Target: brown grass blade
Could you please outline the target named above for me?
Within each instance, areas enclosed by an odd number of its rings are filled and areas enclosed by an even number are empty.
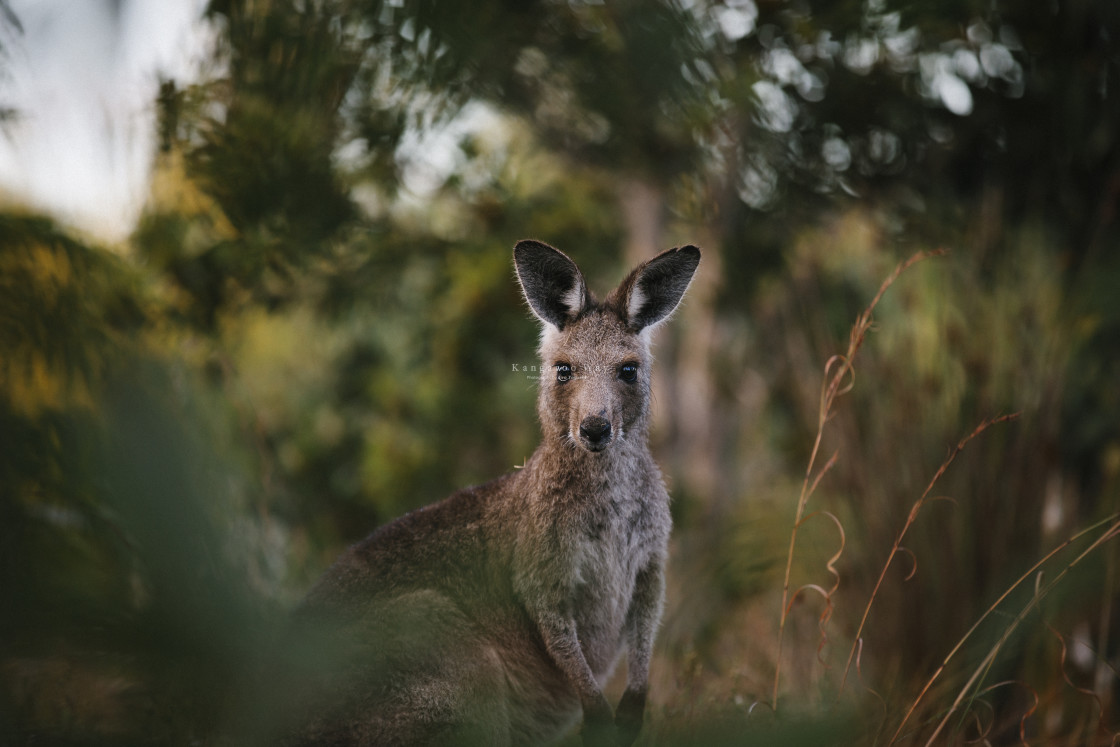
[[[893,744],[898,740],[907,722],[916,710],[921,701],[950,662],[972,635],[989,616],[993,614],[1000,604],[1028,579],[1035,575],[1040,569],[1069,546],[1094,530],[1112,521],[1117,521],[1120,515],[1115,514],[1075,534],[1058,545],[1034,564],[1003,592],[999,598],[979,617],[973,625],[958,641],[943,660],[910,706],[888,744]],[[1036,582],[1036,597],[1040,592],[1040,585]]]
[[[1096,707],[1097,719],[1097,732],[1109,733],[1114,741],[1119,735],[1110,733],[1104,722],[1105,716],[1105,705],[1100,695],[1093,689],[1080,686],[1073,682],[1066,668],[1068,653],[1068,647],[1064,635],[1056,628],[1047,621],[1046,626],[1058,641],[1061,648],[1059,664],[1059,670],[1063,680],[1068,687],[1092,700]],[[1101,657],[1097,651],[1093,651],[1094,656],[1100,661]]]
[[[994,418],[984,420],[970,433],[959,441],[935,473],[923,493],[912,506],[907,518],[890,551],[870,596],[854,637],[858,641],[861,637],[872,607],[895,557],[901,552],[903,540],[924,504],[928,501],[933,488],[957,456],[971,440],[993,425],[1016,419],[1020,413],[1012,413]],[[854,642],[840,681],[839,691],[843,691],[855,654]]]
[[[947,254],[947,249],[918,252],[899,264],[883,282],[870,303],[858,317],[850,332],[848,347],[844,355],[834,355],[825,363],[818,417],[818,427],[802,484],[790,538],[784,574],[775,669],[770,707],[777,711],[782,664],[785,630],[790,607],[790,582],[798,528],[802,522],[807,502],[819,483],[820,477],[828,471],[835,459],[835,454],[815,478],[811,479],[822,439],[823,429],[831,414],[835,398],[850,391],[854,384],[854,359],[872,325],[872,313],[887,290],[907,268],[924,259]]]
[[[1114,515],[1112,524],[1095,540],[1056,575],[1054,579],[1040,587],[1023,608],[1014,618],[972,674],[961,690],[927,742],[927,747],[934,744],[950,718],[958,708],[974,685],[993,664],[1000,651],[1014,632],[1026,617],[1052,589],[1056,587],[1067,574],[1090,554],[1107,542],[1120,536],[1120,521],[1116,521]],[[1009,593],[1009,589],[982,617],[988,616]],[[1012,589],[1041,566],[1041,562],[1014,584]],[[918,701],[915,701],[906,715],[906,719],[913,713]],[[897,739],[905,722],[905,718],[891,742]],[[950,653],[955,653],[963,643],[963,639]],[[965,636],[969,635],[977,628],[978,622]],[[1048,554],[1047,558],[1052,557],[1056,550]],[[1078,533],[1075,537],[1080,536],[1089,530]],[[934,676],[944,669],[944,664]],[[928,683],[922,694],[928,690]],[[1091,528],[1100,527],[1100,523]]]

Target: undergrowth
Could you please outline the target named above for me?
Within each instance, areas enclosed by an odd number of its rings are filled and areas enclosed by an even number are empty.
[[[847,350],[826,360],[820,392],[816,431],[800,486],[782,573],[773,672],[768,694],[744,702],[740,693],[725,705],[691,703],[670,708],[655,731],[654,743],[693,744],[846,744],[875,745],[998,744],[1119,744],[1120,725],[1110,721],[1111,695],[1117,675],[1107,657],[1113,575],[1110,543],[1120,535],[1120,513],[1095,517],[1088,525],[1053,543],[1027,568],[1003,568],[1011,578],[950,646],[925,658],[921,675],[905,675],[876,660],[880,652],[864,633],[884,604],[907,604],[905,588],[884,601],[884,586],[897,584],[891,569],[902,565],[901,586],[912,580],[924,563],[938,573],[939,557],[922,557],[907,545],[908,536],[933,502],[945,502],[953,511],[971,496],[938,494],[935,489],[957,459],[977,439],[989,438],[989,431],[1013,427],[1021,412],[993,413],[983,418],[952,446],[895,529],[893,542],[877,550],[882,558],[874,582],[860,603],[852,591],[841,599],[852,518],[814,503],[818,488],[843,457],[838,448],[821,465],[824,435],[837,414],[837,402],[856,387],[856,357],[874,326],[873,313],[890,287],[914,264],[947,253],[941,250],[914,254],[891,272],[850,329]],[[1068,598],[1081,596],[1092,582],[1082,571],[1089,564],[1106,569],[1097,638],[1090,646],[1083,631],[1073,634],[1063,609]],[[836,547],[825,555],[819,579],[795,585],[793,580],[800,535],[813,519],[833,525]],[[815,681],[792,692],[783,687],[783,674],[790,657],[807,658],[808,635],[798,636],[793,650],[788,628],[806,614],[814,614],[817,633]],[[1071,671],[1071,650],[1076,649],[1082,670],[1087,656],[1095,660],[1093,682]],[[845,624],[834,619],[840,604],[846,605]],[[806,597],[818,599],[819,611],[810,613]]]

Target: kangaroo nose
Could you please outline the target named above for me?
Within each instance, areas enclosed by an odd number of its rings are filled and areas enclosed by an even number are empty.
[[[591,416],[584,419],[580,426],[580,434],[590,445],[595,446],[603,445],[609,440],[611,433],[611,427],[609,421],[602,417],[598,416]]]

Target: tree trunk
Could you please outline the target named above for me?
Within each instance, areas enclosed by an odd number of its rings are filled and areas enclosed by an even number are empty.
[[[704,247],[704,237],[688,237],[687,243],[699,244],[704,252],[701,266],[676,316],[678,321],[659,333],[655,355],[657,360],[653,381],[652,446],[669,475],[684,483],[679,486],[689,493],[710,500],[720,485],[719,445],[715,442],[714,409],[716,405],[711,366],[715,324],[714,291],[719,274],[718,256],[712,247]],[[635,178],[624,182],[618,193],[626,228],[624,256],[628,265],[633,266],[669,248],[665,235],[665,196],[663,188],[652,181]]]

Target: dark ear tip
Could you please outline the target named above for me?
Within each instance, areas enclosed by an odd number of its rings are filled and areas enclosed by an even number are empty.
[[[676,248],[673,251],[694,261],[699,262],[701,255],[701,251],[696,245],[688,245]]]
[[[546,243],[532,239],[522,239],[515,244],[514,251],[514,256],[523,255],[530,252],[538,252],[543,250],[555,252],[558,251]]]
[[[669,259],[671,263],[683,269],[687,269],[690,274],[695,272],[701,260],[701,252],[699,248],[693,245],[686,245],[681,247],[677,247],[666,251],[663,256]]]

